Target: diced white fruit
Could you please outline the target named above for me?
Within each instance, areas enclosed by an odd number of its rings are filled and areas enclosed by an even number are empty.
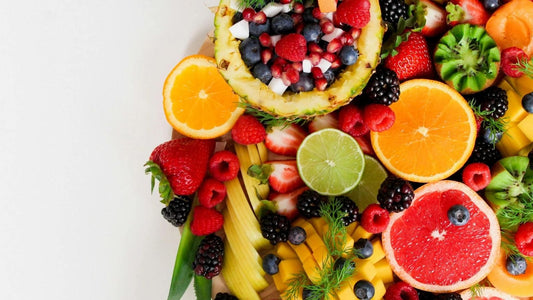
[[[325,18],[330,19],[328,20],[333,20],[333,12],[329,12],[325,14]]]
[[[279,95],[281,95],[284,93],[288,86],[286,86],[281,78],[272,78],[268,86],[273,92]]]
[[[282,11],[283,13],[287,13],[291,11],[292,9],[292,4],[290,3],[288,4],[283,4],[283,8]]]
[[[318,64],[317,67],[319,67],[323,73],[325,72],[331,67],[332,63],[324,59],[321,59]]]
[[[310,73],[312,68],[312,64],[310,60],[308,59],[304,59],[302,62],[302,71],[305,73]]]
[[[327,34],[322,37],[322,41],[323,40],[327,42],[330,42],[334,39],[340,37],[344,32],[343,30],[339,28],[335,28],[332,33]]]
[[[243,19],[230,27],[229,30],[233,36],[237,39],[243,40],[249,37],[249,22]]]
[[[265,14],[267,17],[271,18],[277,15],[283,11],[284,5],[279,3],[273,2],[271,2],[267,4],[262,10]]]
[[[281,35],[274,35],[269,38],[271,38],[271,42],[274,47],[281,38]]]

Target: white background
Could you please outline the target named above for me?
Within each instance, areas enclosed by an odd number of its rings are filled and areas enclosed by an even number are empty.
[[[207,7],[216,5],[216,0],[52,0],[14,1],[0,0],[0,299],[166,299],[179,238],[179,232],[161,217],[158,197],[149,193],[149,179],[142,167],[154,147],[170,138],[171,131],[163,115],[161,89],[166,75],[179,60],[198,49],[213,26],[213,16]],[[190,292],[183,298],[194,299]]]

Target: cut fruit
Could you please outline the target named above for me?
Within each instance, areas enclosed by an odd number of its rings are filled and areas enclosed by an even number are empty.
[[[440,180],[449,177],[462,167],[472,152],[477,134],[475,118],[471,108],[463,97],[456,91],[444,83],[432,80],[420,79],[414,79],[400,84],[401,95],[399,100],[390,106],[395,113],[396,119],[394,124],[389,130],[381,132],[371,132],[372,145],[378,158],[389,171],[398,176],[407,180],[417,182],[427,182]]]
[[[518,297],[533,297],[533,262],[527,259],[526,260],[527,265],[525,273],[520,275],[511,275],[507,270],[506,266],[507,256],[504,250],[502,249],[494,267],[487,277],[493,286],[505,292]]]
[[[495,288],[491,287],[483,287],[476,289],[474,293],[469,289],[464,291],[460,294],[463,300],[518,300],[518,298],[514,297]]]
[[[299,147],[296,158],[299,172],[302,179],[308,187],[323,195],[341,195],[353,189],[358,183],[362,176],[365,164],[363,152],[357,142],[349,135],[339,130],[329,128],[318,131],[307,136]]]
[[[500,248],[500,227],[493,211],[478,194],[462,183],[445,180],[426,184],[415,191],[415,197],[410,208],[400,213],[392,213],[389,225],[382,235],[382,240],[387,259],[396,275],[412,286],[421,290],[440,293],[445,292],[452,292],[467,288],[480,281],[490,272],[496,261]],[[470,219],[464,226],[453,225],[448,218],[447,213],[453,205],[464,205],[470,213]]]
[[[370,204],[377,203],[377,194],[382,182],[384,181],[387,176],[387,171],[383,167],[379,161],[369,155],[365,155],[365,165],[361,179],[354,189],[347,193],[346,195],[356,203],[360,211],[362,211]]]
[[[238,106],[239,98],[219,73],[214,59],[203,55],[193,55],[185,58],[175,66],[165,81],[163,89],[163,106],[167,120],[176,131],[186,136],[201,139],[209,139],[221,136],[230,130],[238,118],[245,110]]]

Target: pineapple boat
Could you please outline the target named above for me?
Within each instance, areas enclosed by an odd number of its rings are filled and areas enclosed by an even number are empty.
[[[222,0],[215,15],[215,56],[220,72],[236,93],[250,106],[276,116],[287,118],[304,118],[328,113],[347,103],[361,92],[378,64],[384,29],[382,24],[380,7],[377,0],[370,0],[366,23],[361,27],[359,16],[344,16],[354,26],[346,25],[345,19],[342,26],[337,20],[333,20],[333,14],[313,11],[313,7],[305,6],[301,3],[290,4],[268,3],[263,9],[251,16],[247,9],[242,10],[230,0]],[[305,47],[294,46],[296,40],[301,40],[303,35]],[[298,15],[303,10],[303,21],[290,16]],[[298,73],[287,71],[288,66],[293,66]],[[279,38],[280,44],[275,44]]]

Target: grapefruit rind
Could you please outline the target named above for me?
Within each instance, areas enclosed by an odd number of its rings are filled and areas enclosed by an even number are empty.
[[[401,218],[406,211],[391,214],[389,225],[382,235],[382,244],[386,253],[386,257],[395,274],[401,279],[416,288],[422,290],[437,293],[455,292],[461,290],[466,289],[479,282],[487,276],[492,269],[499,254],[501,241],[499,224],[493,211],[487,203],[474,191],[462,183],[448,180],[443,180],[426,184],[419,188],[415,192],[415,197],[411,205],[412,207],[421,196],[434,192],[441,192],[449,190],[458,190],[466,194],[468,197],[488,219],[490,225],[489,230],[492,242],[490,254],[485,264],[473,276],[449,285],[433,285],[420,282],[412,276],[399,264],[392,246],[391,229],[395,222]],[[469,245],[467,240],[464,245]]]
[[[475,291],[475,296],[471,289],[469,289],[462,292],[460,294],[463,300],[480,299],[489,299],[494,300],[498,299],[507,300],[518,300],[518,298],[514,297],[495,288],[491,287],[481,287]]]

